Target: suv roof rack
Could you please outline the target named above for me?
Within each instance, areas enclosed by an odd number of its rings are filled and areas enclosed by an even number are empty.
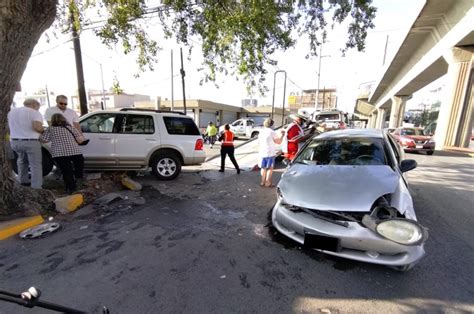
[[[142,111],[147,112],[164,113],[172,113],[176,114],[185,115],[183,112],[177,111],[159,110],[143,108],[121,108],[120,111]]]

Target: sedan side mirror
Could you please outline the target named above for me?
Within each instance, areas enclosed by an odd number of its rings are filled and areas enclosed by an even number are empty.
[[[416,161],[411,159],[406,159],[408,160],[404,160],[401,162],[400,169],[403,172],[407,172],[416,168],[417,167],[417,163]]]

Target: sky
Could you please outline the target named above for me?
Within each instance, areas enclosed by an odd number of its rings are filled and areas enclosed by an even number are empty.
[[[318,57],[305,59],[309,46],[306,41],[299,41],[295,48],[276,54],[277,67],[270,67],[266,82],[269,92],[263,96],[257,94],[249,95],[241,79],[229,76],[218,77],[218,89],[211,83],[199,85],[202,73],[197,70],[201,65],[200,47],[197,41],[193,53],[189,59],[187,55],[187,48],[183,46],[186,93],[186,99],[203,99],[238,106],[243,98],[253,98],[258,100],[259,105],[272,104],[274,74],[275,70],[286,70],[287,76],[285,104],[290,93],[299,93],[303,90],[317,88],[318,70],[320,70],[320,89],[327,88],[338,88],[338,108],[347,111],[353,111],[358,88],[361,83],[376,81],[383,71],[384,53],[386,66],[398,49],[407,32],[424,4],[425,0],[375,0],[374,5],[379,9],[374,23],[376,27],[368,32],[365,52],[349,51],[343,58],[340,51],[344,44],[347,34],[345,28],[337,27],[329,33],[328,42],[323,45],[320,69]],[[106,91],[110,88],[115,76],[126,93],[150,95],[153,101],[158,96],[164,99],[171,99],[171,49],[174,55],[174,100],[182,99],[182,87],[179,72],[180,65],[179,46],[172,41],[162,42],[162,49],[157,56],[159,60],[154,72],[142,73],[137,79],[134,75],[138,72],[134,56],[121,54],[120,47],[108,50],[90,30],[84,30],[81,35],[81,41],[86,89],[102,90],[101,67]],[[21,80],[22,90],[17,96],[33,93],[46,87],[55,94],[73,95],[77,89],[77,82],[73,47],[69,34],[62,34],[55,38],[50,31],[43,35],[36,46]],[[280,74],[276,76],[275,89],[275,106],[280,106],[283,101],[284,76]],[[160,38],[157,21],[149,20],[149,32]],[[50,34],[48,42],[46,34]]]

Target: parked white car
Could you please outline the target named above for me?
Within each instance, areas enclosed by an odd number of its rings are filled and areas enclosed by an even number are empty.
[[[236,137],[247,138],[256,138],[262,128],[261,126],[257,126],[254,121],[253,119],[242,118],[235,121],[229,124],[230,128],[230,129],[234,134]],[[224,125],[223,125],[219,127],[219,132],[224,132]]]
[[[99,111],[86,114],[80,118],[80,123],[84,136],[91,141],[85,146],[81,146],[85,161],[85,170],[114,170],[141,171],[150,169],[157,178],[163,180],[172,180],[179,175],[182,165],[193,165],[203,163],[206,157],[203,148],[203,139],[193,119],[183,114],[170,112],[162,112],[154,110],[143,110],[132,108],[125,108],[120,111]],[[53,164],[48,145],[43,146],[43,175],[47,175],[52,170]]]

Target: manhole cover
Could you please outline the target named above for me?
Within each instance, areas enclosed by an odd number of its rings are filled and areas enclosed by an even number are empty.
[[[58,223],[44,223],[31,228],[25,230],[20,233],[20,237],[26,239],[35,238],[43,236],[53,232],[60,228],[60,224]]]

